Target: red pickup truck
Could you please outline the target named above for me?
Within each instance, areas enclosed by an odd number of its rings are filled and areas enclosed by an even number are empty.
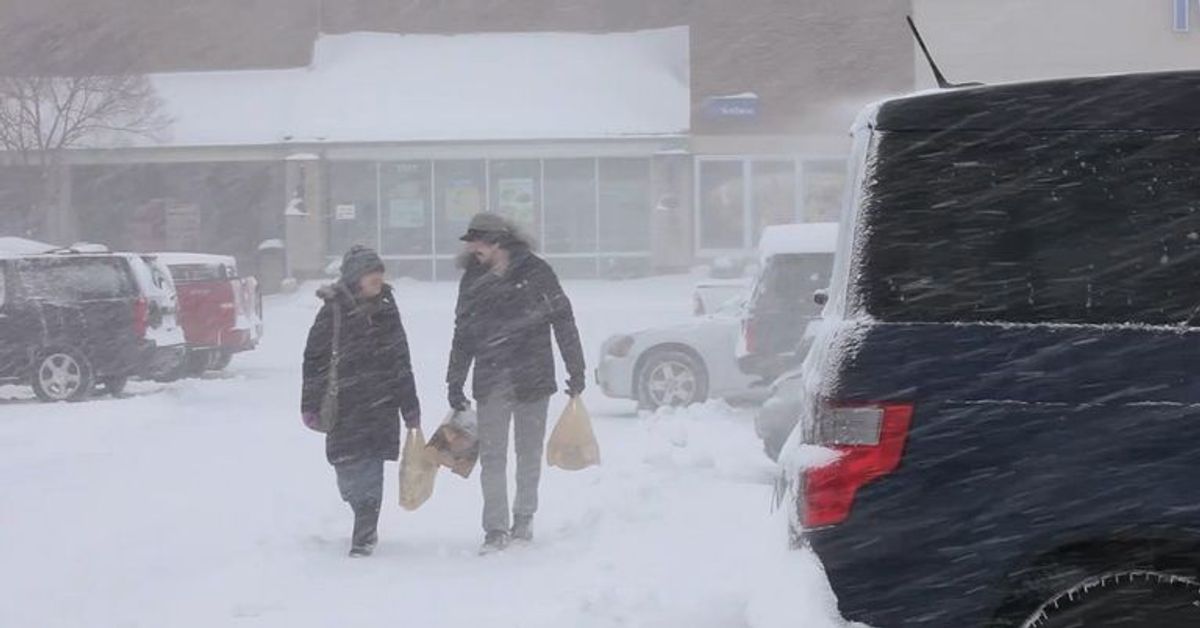
[[[220,370],[228,366],[234,354],[255,349],[263,333],[261,292],[255,277],[241,277],[238,272],[236,260],[229,256],[183,253],[155,253],[154,257],[166,264],[176,285],[178,296],[178,315],[188,347],[188,369],[194,376],[209,370]]]

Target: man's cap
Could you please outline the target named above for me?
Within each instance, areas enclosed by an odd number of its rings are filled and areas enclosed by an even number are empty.
[[[466,242],[481,240],[494,240],[512,233],[512,228],[505,218],[495,213],[485,212],[475,215],[470,221],[467,232],[459,239]]]

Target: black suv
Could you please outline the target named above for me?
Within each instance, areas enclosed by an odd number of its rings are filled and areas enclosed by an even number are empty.
[[[156,345],[145,337],[154,320],[153,304],[140,292],[129,257],[101,254],[49,254],[45,255],[0,257],[0,382],[30,384],[39,398],[46,401],[76,401],[88,396],[98,382],[110,392],[119,394],[130,376],[138,373],[153,356]]]
[[[822,330],[807,359],[801,424],[793,441],[829,446],[843,455],[831,465],[804,470],[790,446],[787,460],[796,471],[796,541],[810,545],[822,560],[844,616],[876,627],[1200,627],[1200,270],[1200,72],[1071,79],[947,91],[888,101],[864,114],[856,126],[852,186]]]
[[[838,227],[837,223],[799,223],[766,227],[760,245],[761,268],[744,310],[741,336],[737,349],[739,369],[744,373],[762,378],[762,385],[767,385],[785,372],[796,367],[803,358],[811,341],[807,323],[819,317],[821,308],[812,299],[814,291],[827,289],[837,241]]]

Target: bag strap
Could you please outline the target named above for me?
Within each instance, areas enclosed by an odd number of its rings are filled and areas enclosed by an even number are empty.
[[[330,304],[332,308],[333,320],[332,345],[329,374],[329,385],[333,393],[336,394],[339,369],[342,319],[341,309],[335,301],[331,301]]]

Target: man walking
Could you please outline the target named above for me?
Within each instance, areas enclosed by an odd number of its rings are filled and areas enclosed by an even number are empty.
[[[538,507],[538,488],[542,466],[549,397],[557,390],[551,335],[552,330],[568,372],[567,393],[574,398],[585,389],[585,362],[571,304],[551,267],[531,251],[531,242],[506,220],[497,214],[483,213],[474,217],[462,239],[467,244],[460,261],[465,271],[460,284],[453,340],[447,378],[450,406],[461,411],[469,405],[463,390],[468,371],[474,361],[473,393],[477,403],[485,539],[482,553],[503,550],[511,540],[532,541],[534,516]],[[517,463],[516,488],[511,528],[506,469],[510,422],[513,426]]]

